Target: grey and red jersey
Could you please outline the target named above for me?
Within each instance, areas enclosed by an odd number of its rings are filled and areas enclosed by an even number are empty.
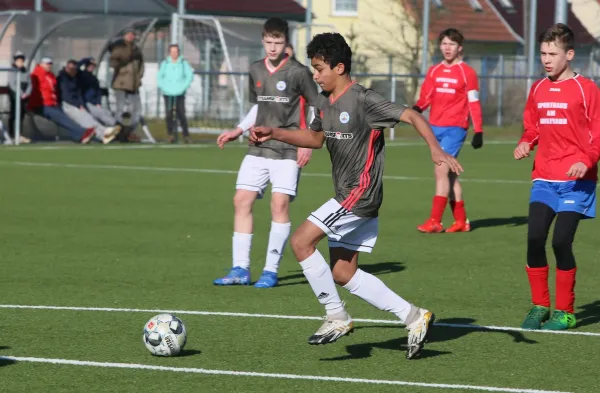
[[[326,144],[330,154],[335,194],[335,199],[342,207],[360,217],[376,217],[383,200],[383,178],[385,144],[383,130],[397,124],[401,115],[406,107],[395,104],[385,99],[378,93],[353,82],[335,101],[324,92],[318,95],[315,117],[310,126],[312,130],[325,132]]]
[[[316,85],[308,68],[292,58],[287,57],[273,70],[268,70],[266,58],[251,65],[250,70],[249,101],[258,105],[258,110],[255,125],[275,128],[290,129],[307,128],[306,120],[307,106],[315,106],[318,93]],[[259,145],[251,145],[247,154],[273,159],[296,159],[297,147],[280,141],[270,140]]]

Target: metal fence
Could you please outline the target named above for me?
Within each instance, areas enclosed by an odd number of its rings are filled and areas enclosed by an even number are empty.
[[[145,62],[145,72],[140,92],[145,118],[157,127],[164,127],[161,120],[165,118],[165,104],[156,83],[160,62],[165,58],[171,32],[169,17],[141,17],[106,15],[76,15],[53,13],[14,12],[0,14],[0,67],[8,67],[16,50],[26,52],[30,71],[42,55],[54,57],[54,71],[56,75],[69,58],[96,57],[98,64],[97,75],[103,87],[110,87],[112,72],[108,63],[108,45],[127,27],[134,27],[138,32],[139,44],[143,50]],[[219,18],[218,25],[197,17],[182,17],[180,22],[183,54],[196,71],[193,82],[186,96],[186,111],[194,132],[214,134],[235,126],[248,110],[248,65],[264,56],[259,38],[261,33],[261,21],[238,18]],[[471,56],[465,59],[478,72],[480,84],[480,96],[485,126],[512,126],[520,124],[527,93],[526,58],[522,56],[498,56]],[[393,101],[409,105],[415,103],[423,75],[401,74],[393,56],[383,59],[368,59],[372,63],[388,63],[386,73],[354,73],[354,78],[360,83],[379,92]],[[600,82],[600,69],[597,53],[592,50],[586,53],[578,51],[578,56],[572,64],[577,71]],[[7,96],[0,96],[0,109],[4,125],[8,124],[9,101]],[[0,68],[0,86],[5,86],[9,70]],[[105,104],[113,108],[115,104],[112,93]],[[539,73],[530,78],[542,77],[543,72],[540,68]]]

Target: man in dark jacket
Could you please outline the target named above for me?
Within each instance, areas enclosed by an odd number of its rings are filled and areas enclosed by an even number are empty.
[[[82,127],[87,128],[95,128],[96,138],[102,141],[106,144],[111,142],[118,134],[118,130],[114,127],[106,127],[95,119],[85,108],[83,99],[81,94],[80,83],[78,76],[77,63],[75,60],[69,60],[64,68],[59,74],[57,81],[61,106],[65,114]]]
[[[122,38],[111,45],[110,50],[110,66],[114,71],[112,83],[116,101],[116,118],[119,123],[123,124],[123,118],[125,113],[129,113],[130,117],[128,131],[120,134],[123,136],[130,134],[129,139],[134,135],[132,131],[136,128],[141,118],[142,112],[142,106],[139,91],[144,73],[144,61],[142,52],[135,42],[136,35],[134,29],[126,29]]]
[[[94,58],[85,58],[79,61],[79,71],[78,75],[82,98],[85,107],[90,114],[97,120],[106,126],[116,128],[120,131],[121,127],[110,111],[102,106],[102,93],[99,81],[94,72],[96,68],[96,63]]]

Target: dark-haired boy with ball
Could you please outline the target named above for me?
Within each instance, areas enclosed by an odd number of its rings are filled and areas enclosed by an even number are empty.
[[[378,232],[378,214],[383,198],[382,182],[384,158],[384,143],[383,130],[401,121],[413,125],[429,146],[433,160],[437,165],[446,164],[457,174],[463,170],[455,159],[443,151],[426,120],[417,111],[387,101],[379,94],[352,81],[350,76],[352,56],[351,49],[341,35],[336,33],[323,33],[315,36],[306,49],[314,69],[313,78],[324,91],[318,96],[314,119],[309,129],[289,130],[267,127],[256,127],[251,130],[251,141],[258,144],[274,139],[300,147],[319,149],[326,143],[331,157],[335,196],[311,214],[292,236],[291,246],[316,297],[325,308],[327,316],[325,322],[308,340],[309,344],[328,344],[353,331],[353,322],[337,292],[336,283],[377,308],[394,313],[409,330],[406,358],[411,359],[420,353],[434,320],[433,312],[412,305],[390,289],[378,278],[358,268],[358,252],[371,252],[376,243]],[[328,238],[331,269],[316,247],[324,237]]]

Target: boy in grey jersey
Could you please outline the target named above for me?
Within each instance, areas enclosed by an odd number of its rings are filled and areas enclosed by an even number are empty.
[[[412,124],[429,145],[433,161],[439,165],[445,162],[455,174],[462,171],[460,164],[442,150],[426,120],[416,111],[387,101],[379,94],[351,81],[350,74],[352,52],[342,36],[336,33],[324,33],[314,37],[306,49],[314,70],[313,77],[324,91],[317,99],[315,118],[308,129],[291,131],[270,127],[254,127],[251,132],[251,141],[260,144],[273,139],[301,147],[320,148],[326,143],[331,157],[335,196],[310,215],[292,236],[291,246],[315,295],[327,311],[326,322],[308,339],[309,344],[325,344],[333,342],[352,331],[354,324],[338,294],[335,282],[377,308],[394,313],[406,326],[409,332],[406,356],[410,360],[420,353],[435,317],[432,312],[415,306],[400,297],[376,277],[359,269],[357,264],[359,251],[371,252],[376,242],[378,231],[378,213],[383,197],[382,180],[384,156],[383,130],[401,121]],[[315,246],[327,235],[330,249],[331,270]]]
[[[250,253],[253,229],[252,206],[257,198],[262,198],[267,185],[272,183],[271,213],[272,220],[266,259],[266,264],[261,276],[254,286],[260,288],[269,288],[278,284],[277,270],[290,232],[291,225],[288,212],[290,200],[295,197],[301,168],[308,163],[312,150],[297,147],[283,142],[272,140],[260,145],[251,144],[238,173],[234,203],[233,267],[226,276],[214,280],[214,285],[250,285]],[[226,131],[218,137],[217,142],[222,149],[227,142],[235,140],[245,131],[255,124],[286,129],[306,128],[306,106],[314,107],[318,93],[309,69],[285,54],[284,50],[288,40],[288,25],[283,19],[271,18],[265,24],[263,30],[263,45],[267,55],[265,59],[253,63],[250,68],[249,89],[249,99],[254,105],[246,117],[236,130]]]

